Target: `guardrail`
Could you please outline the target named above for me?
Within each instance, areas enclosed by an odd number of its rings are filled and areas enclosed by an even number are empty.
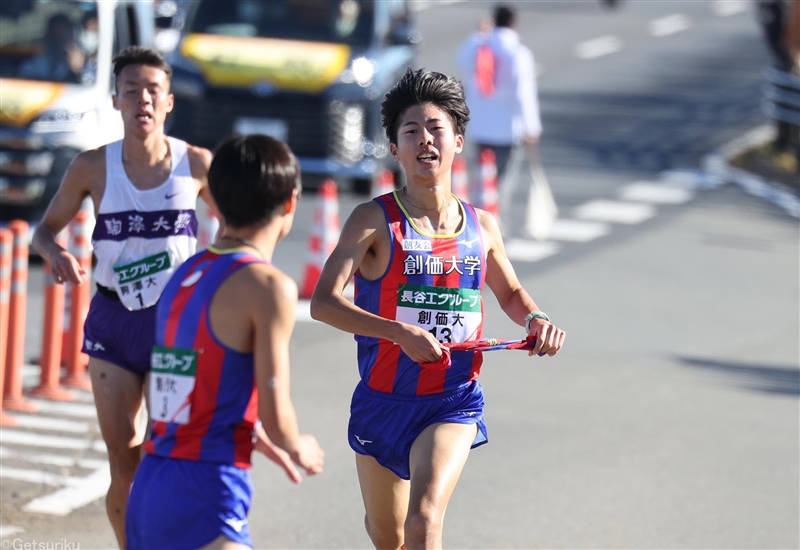
[[[775,68],[769,68],[764,75],[765,80],[762,87],[763,93],[761,107],[763,112],[770,118],[800,128],[800,75],[783,72]]]

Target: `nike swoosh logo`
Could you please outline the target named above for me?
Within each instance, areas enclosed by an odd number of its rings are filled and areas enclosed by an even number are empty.
[[[165,194],[165,199],[169,200],[170,199],[181,193],[181,191],[175,193],[170,195],[171,194]]]

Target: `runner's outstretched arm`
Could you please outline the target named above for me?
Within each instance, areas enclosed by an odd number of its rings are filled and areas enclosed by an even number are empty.
[[[56,237],[76,215],[80,209],[83,201],[91,192],[98,179],[98,174],[105,180],[105,152],[96,149],[81,153],[74,159],[68,168],[57,191],[47,209],[33,236],[32,244],[42,257],[51,263],[52,272],[57,282],[68,282],[78,285],[83,283],[82,277],[85,273],[80,268],[74,256],[57,244]]]
[[[494,216],[484,210],[476,209],[482,227],[487,255],[487,265],[486,283],[495,295],[502,309],[511,320],[524,327],[528,313],[540,311],[533,299],[521,285],[510,261],[507,256],[499,227]],[[530,322],[530,336],[537,338],[537,343],[528,355],[539,354],[556,355],[564,344],[565,332],[545,319],[537,318]]]
[[[295,410],[291,400],[289,385],[289,344],[295,321],[295,311],[297,300],[297,288],[294,282],[286,275],[264,267],[258,274],[259,284],[262,288],[258,294],[266,299],[253,304],[251,315],[253,320],[254,362],[255,375],[259,398],[258,403],[259,418],[268,437],[278,447],[287,452],[293,462],[305,470],[308,475],[321,473],[324,455],[313,435],[299,434]]]

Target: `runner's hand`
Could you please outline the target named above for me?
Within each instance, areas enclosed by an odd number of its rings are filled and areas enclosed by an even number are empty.
[[[415,325],[406,325],[403,335],[397,344],[401,346],[402,351],[412,360],[419,363],[433,363],[438,361],[442,354],[441,345],[431,333]]]
[[[543,319],[532,319],[530,325],[529,338],[536,338],[537,342],[535,347],[529,353],[529,357],[535,354],[552,356],[556,355],[562,347],[565,339],[565,332],[554,325]]]
[[[283,469],[291,481],[296,484],[300,483],[302,479],[301,475],[293,463],[289,454],[272,443],[272,442],[264,433],[263,436],[257,437],[255,445],[255,450],[264,454],[267,458],[275,463]]]
[[[81,285],[83,281],[83,277],[86,273],[80,266],[78,262],[72,254],[65,250],[61,251],[50,257],[51,263],[51,272],[55,281],[59,283],[69,282],[76,285]]]
[[[314,436],[309,434],[300,434],[297,445],[298,449],[296,455],[292,457],[293,462],[304,469],[307,475],[313,475],[322,473],[324,461],[324,452]]]

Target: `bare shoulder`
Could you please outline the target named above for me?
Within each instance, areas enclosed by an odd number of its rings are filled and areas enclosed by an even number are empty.
[[[187,152],[192,176],[196,179],[205,181],[213,158],[211,151],[205,148],[187,144]]]
[[[95,172],[101,168],[105,171],[106,155],[105,146],[101,146],[101,147],[84,151],[78,154],[72,162],[71,169],[82,173]]]
[[[498,242],[502,242],[502,238],[498,222],[495,216],[489,212],[480,208],[474,207],[480,225],[483,231],[485,244],[487,250],[495,247]]]
[[[377,201],[371,200],[358,205],[352,212],[347,220],[347,224],[355,228],[364,230],[375,229],[381,226],[385,225],[386,221],[383,209]]]
[[[106,177],[106,161],[105,146],[85,151],[78,154],[73,160],[64,178],[64,186],[73,189],[80,189],[88,192],[94,189],[99,185],[104,185]]]
[[[293,308],[297,301],[298,293],[297,285],[293,279],[276,267],[267,263],[254,263],[242,269],[237,286],[245,291],[247,302],[267,311],[273,308],[289,307]]]

